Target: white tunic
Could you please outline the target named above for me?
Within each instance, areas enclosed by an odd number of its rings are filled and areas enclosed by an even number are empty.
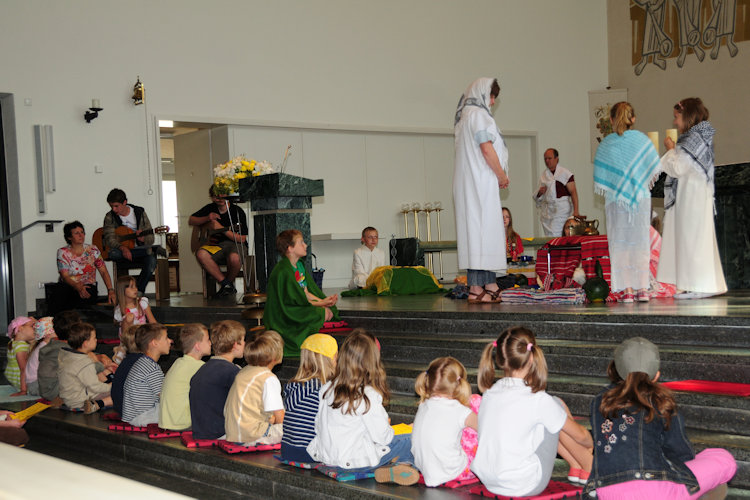
[[[571,217],[573,213],[573,208],[572,199],[570,195],[558,198],[557,193],[557,181],[566,186],[573,176],[570,171],[557,164],[554,174],[547,169],[541,174],[539,184],[533,196],[537,206],[540,210],[540,219],[546,236],[553,236],[558,237],[562,235],[563,226],[567,219]],[[543,185],[547,187],[546,192],[540,196],[535,196]]]
[[[467,269],[504,272],[507,268],[505,245],[505,235],[498,179],[485,160],[479,147],[481,143],[491,141],[504,171],[508,173],[508,151],[493,119],[484,109],[474,106],[467,106],[462,113],[461,119],[455,128],[455,168],[453,186],[453,192],[456,220],[458,263],[460,269]]]
[[[706,293],[725,293],[727,288],[718,251],[714,221],[714,185],[706,180],[705,176],[689,155],[679,148],[674,148],[666,153],[661,160],[662,169],[669,175],[678,179],[675,205],[665,212],[663,238],[657,278],[661,282],[675,284],[678,290]]]
[[[386,259],[384,251],[376,247],[371,251],[364,245],[354,251],[352,267],[352,278],[349,284],[348,289],[365,288],[367,279],[373,270],[378,267],[386,265]]]

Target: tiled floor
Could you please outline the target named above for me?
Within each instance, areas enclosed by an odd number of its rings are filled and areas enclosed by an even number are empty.
[[[476,312],[486,314],[496,313],[593,315],[664,316],[688,316],[750,318],[750,291],[742,290],[707,299],[679,301],[671,299],[655,299],[648,303],[625,304],[551,305],[468,304],[466,300],[453,300],[440,295],[422,295],[408,296],[340,298],[338,304],[340,311],[393,311],[467,313]],[[206,300],[199,294],[172,295],[169,301],[161,301],[156,304],[161,307],[231,307],[246,308],[244,304],[236,305],[232,299]],[[327,294],[337,291],[326,290]]]

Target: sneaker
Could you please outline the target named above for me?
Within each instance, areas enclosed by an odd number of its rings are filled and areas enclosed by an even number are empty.
[[[637,301],[640,302],[648,302],[650,301],[650,297],[649,292],[644,290],[645,291],[639,291],[637,294]]]
[[[571,467],[569,470],[567,477],[568,481],[572,483],[577,484],[579,480],[579,476],[582,471],[581,469]]]
[[[226,284],[228,285],[223,285],[216,294],[215,296],[219,298],[236,295],[237,291],[235,287],[230,284]]]
[[[700,299],[711,297],[717,295],[716,293],[712,293],[694,292],[685,291],[674,295],[673,298],[677,300]]]
[[[395,464],[377,468],[375,471],[375,480],[379,483],[394,483],[405,486],[415,485],[419,479],[419,471],[415,468],[409,465],[403,464]]]
[[[635,297],[632,293],[625,293],[622,297],[622,302],[625,303],[634,303]]]
[[[84,414],[91,414],[96,412],[99,411],[100,407],[96,401],[92,400],[87,400],[84,404]]]

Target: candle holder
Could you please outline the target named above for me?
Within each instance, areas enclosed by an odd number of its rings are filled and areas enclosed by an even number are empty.
[[[403,216],[404,220],[404,237],[407,238],[409,237],[409,227],[407,214],[410,212],[410,204],[408,203],[404,203],[402,204],[401,205],[401,212]]]
[[[421,210],[421,206],[418,202],[414,202],[411,206],[411,211],[413,212],[415,231],[415,238],[419,239],[420,235],[419,226],[418,214]]]

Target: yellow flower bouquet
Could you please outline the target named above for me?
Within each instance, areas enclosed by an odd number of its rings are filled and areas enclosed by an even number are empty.
[[[273,166],[267,161],[259,162],[253,159],[249,159],[242,155],[240,155],[214,167],[213,171],[215,192],[220,195],[228,195],[238,191],[239,184],[239,180],[245,178],[252,176],[254,177],[267,174],[274,172]]]

